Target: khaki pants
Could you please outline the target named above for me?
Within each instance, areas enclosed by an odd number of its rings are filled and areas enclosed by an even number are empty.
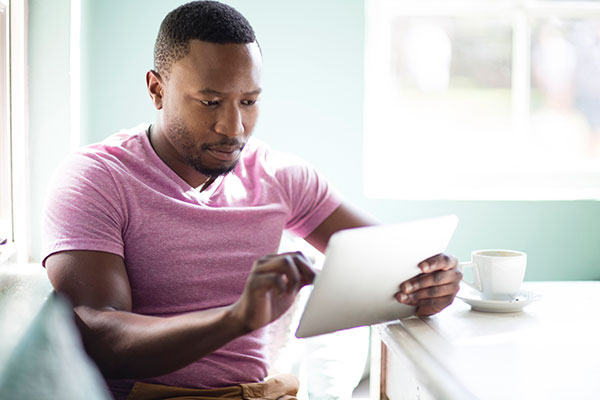
[[[209,400],[226,399],[249,400],[297,400],[296,396],[299,386],[299,381],[295,376],[287,374],[281,374],[269,379],[264,382],[245,384],[221,388],[211,389],[200,389],[184,388],[161,385],[136,382],[132,390],[129,395],[128,400],[161,400],[165,399],[178,400]]]

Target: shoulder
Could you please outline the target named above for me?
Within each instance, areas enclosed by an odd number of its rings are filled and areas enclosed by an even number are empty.
[[[252,138],[248,143],[242,165],[236,172],[245,183],[254,182],[261,182],[261,186],[269,182],[276,186],[284,193],[287,199],[298,198],[301,194],[309,196],[328,191],[328,182],[312,165],[299,156],[275,150],[260,140]]]
[[[55,191],[69,187],[81,188],[82,186],[104,188],[115,185],[115,177],[127,173],[126,163],[128,158],[139,160],[142,149],[141,135],[144,129],[142,125],[128,130],[123,130],[112,135],[100,142],[85,146],[69,155],[57,168],[54,173],[51,186]]]
[[[243,162],[246,167],[260,168],[273,175],[277,175],[290,173],[308,168],[312,168],[312,166],[300,157],[292,154],[276,150],[272,148],[267,144],[261,140],[256,138],[251,138],[248,142],[244,150],[244,155]]]
[[[81,148],[73,153],[62,163],[61,168],[75,169],[80,172],[85,173],[92,173],[100,171],[106,171],[117,165],[126,163],[129,158],[135,159],[139,162],[144,150],[143,136],[149,124],[141,124],[131,129],[123,130],[111,135],[100,142],[88,145]]]
[[[148,124],[141,124],[133,128],[120,131],[109,136],[100,142],[83,147],[79,152],[83,155],[99,160],[114,161],[118,160],[123,161],[133,157],[139,161],[139,157],[143,157],[147,141],[147,134]]]

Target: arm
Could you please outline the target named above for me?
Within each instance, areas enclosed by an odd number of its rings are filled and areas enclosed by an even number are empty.
[[[314,274],[302,256],[294,253],[267,257],[256,261],[241,297],[236,303],[228,307],[189,313],[167,318],[140,315],[131,312],[131,291],[122,257],[113,254],[93,251],[67,251],[51,255],[46,261],[47,272],[55,290],[66,295],[72,302],[85,347],[105,375],[111,377],[133,377],[137,378],[161,375],[178,369],[210,353],[237,337],[263,326],[279,317],[291,304],[300,288],[312,281]]]
[[[457,268],[457,259],[450,255],[440,254],[423,261],[418,266],[424,272],[415,277],[400,284],[396,298],[399,302],[417,307],[417,316],[428,316],[439,312],[452,303],[459,289],[459,284],[463,274]],[[323,252],[330,237],[336,232],[343,229],[376,225],[376,220],[361,211],[343,203],[311,233],[305,239],[316,248]]]
[[[346,203],[342,203],[316,228],[304,239],[321,252],[325,251],[328,242],[332,235],[338,231],[345,229],[378,225],[380,224],[377,220],[358,209]]]

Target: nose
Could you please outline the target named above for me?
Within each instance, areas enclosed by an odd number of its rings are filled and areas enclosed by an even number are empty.
[[[231,105],[229,106],[225,106],[220,109],[217,116],[217,120],[214,128],[216,133],[232,138],[238,137],[244,133],[244,128],[241,110],[237,106]]]

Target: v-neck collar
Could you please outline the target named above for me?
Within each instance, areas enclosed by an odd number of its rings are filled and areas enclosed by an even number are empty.
[[[216,178],[207,189],[201,192],[190,185],[166,164],[158,155],[152,146],[149,137],[150,124],[148,124],[140,134],[143,147],[151,161],[172,180],[177,183],[184,192],[193,192],[195,197],[205,202],[209,200],[212,196],[220,187],[224,180],[225,176],[221,175]]]

